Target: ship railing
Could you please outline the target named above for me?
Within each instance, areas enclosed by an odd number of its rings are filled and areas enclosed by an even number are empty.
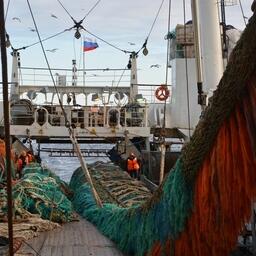
[[[148,127],[147,115],[148,105],[140,105],[136,104],[135,106],[130,105],[121,107],[111,106],[82,106],[78,105],[74,106],[63,106],[67,117],[67,120],[73,128],[100,127]],[[10,111],[11,119],[11,124],[16,125],[31,125],[36,123],[42,126],[49,123],[52,126],[65,126],[66,122],[61,107],[57,105],[28,105],[19,103],[21,104],[13,104]]]

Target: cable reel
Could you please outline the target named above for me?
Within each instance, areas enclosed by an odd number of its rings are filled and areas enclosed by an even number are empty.
[[[166,85],[162,84],[164,85],[159,86],[156,90],[155,93],[155,97],[160,101],[166,101],[170,95],[170,92]]]

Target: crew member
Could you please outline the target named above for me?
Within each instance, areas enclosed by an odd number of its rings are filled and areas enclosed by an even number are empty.
[[[127,171],[130,175],[132,177],[138,179],[139,177],[139,172],[140,166],[137,159],[134,154],[135,153],[130,153],[130,154],[127,160]]]

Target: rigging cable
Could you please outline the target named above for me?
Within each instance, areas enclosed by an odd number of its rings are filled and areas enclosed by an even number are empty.
[[[5,17],[4,21],[6,22],[7,17],[10,3],[10,0],[8,0],[7,6],[6,10]]]
[[[57,97],[62,111],[64,116],[65,121],[70,137],[72,143],[76,149],[77,154],[81,165],[82,170],[83,170],[88,183],[89,183],[92,191],[92,193],[96,202],[99,207],[102,207],[102,203],[98,194],[93,184],[87,165],[84,160],[82,156],[81,151],[76,138],[74,131],[71,127],[67,117],[67,115],[65,111],[56,86],[55,80],[52,73],[46,54],[39,32],[31,7],[29,0],[27,0],[27,2],[30,12],[40,43],[43,52],[47,65],[53,84],[56,91]]]
[[[123,77],[125,72],[127,69],[126,65],[125,68],[124,68],[122,73],[117,84],[115,89],[117,89]],[[113,87],[113,86],[112,85],[112,87]]]
[[[41,40],[43,42],[58,36],[66,32],[71,30],[73,27],[66,29],[53,35],[48,37]],[[40,43],[40,41],[38,41],[36,42],[31,44],[20,48],[21,49],[26,49],[31,47]]]
[[[187,98],[187,102],[188,118],[188,122],[189,138],[191,137],[191,127],[190,112],[190,108],[189,91],[188,73],[188,64],[187,55],[186,38],[187,38],[186,31],[186,8],[185,1],[187,0],[183,0],[183,15],[184,21],[184,38],[185,42],[184,47],[185,67],[186,76],[186,80]]]
[[[245,17],[243,7],[241,1],[242,0],[239,0],[239,3],[242,14],[245,25],[246,26],[247,24],[246,19],[246,15]]]
[[[86,29],[82,26],[82,24],[84,20],[92,11],[99,3],[102,0],[98,0],[95,4],[88,12],[84,17],[83,19],[78,22],[74,19],[68,11],[60,1],[61,0],[57,0],[62,7],[73,21],[76,24],[71,28],[76,28],[77,30],[82,29],[99,40],[103,42],[116,49],[125,53],[131,53],[130,51],[124,50],[110,43],[98,36],[97,36]],[[150,34],[153,28],[153,25],[151,29]],[[165,0],[161,0],[163,1]]]
[[[157,19],[159,15],[161,9],[165,0],[162,0],[162,1],[156,15],[152,25],[148,34],[147,39],[149,38],[153,29]]]
[[[156,15],[149,31],[148,35],[145,40],[142,46],[136,53],[137,54],[143,49],[145,49],[149,38],[154,27],[157,19],[159,15],[161,9],[165,0],[162,0],[162,1]]]
[[[81,28],[85,30],[83,31],[85,31],[89,34],[93,36],[99,40],[118,50],[124,52],[125,54],[129,53],[133,53],[130,51],[124,50],[116,46],[111,43],[110,43],[98,36],[89,31],[83,27]]]
[[[29,243],[24,240],[21,241],[24,243],[31,249],[36,253],[36,256],[41,256],[38,251],[35,250]]]
[[[167,88],[168,80],[168,69],[169,59],[170,43],[170,39],[171,38],[167,37],[167,49],[166,64],[166,68],[165,73],[166,71],[165,78],[165,84]],[[167,35],[171,34],[170,33],[170,29],[171,13],[171,8],[172,2],[173,1],[169,0],[168,16],[168,20]],[[165,128],[166,116],[166,100],[168,99],[165,99],[164,104],[164,111],[163,124],[163,128]]]
[[[59,0],[57,0],[62,7],[71,19],[76,23],[75,19],[72,17],[72,16],[64,6]]]
[[[93,11],[100,2],[102,0],[98,0],[94,5],[87,13],[82,20],[82,21]]]

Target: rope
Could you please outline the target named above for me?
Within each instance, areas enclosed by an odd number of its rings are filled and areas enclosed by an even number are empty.
[[[166,64],[166,68],[165,73],[166,71],[165,82],[166,87],[168,83],[168,65],[170,45],[170,38],[167,38],[167,49]],[[172,4],[171,0],[169,0],[168,17],[168,30],[167,35],[169,34],[170,30],[171,11],[171,2]],[[163,124],[163,128],[165,128],[166,116],[166,101],[165,99],[164,106],[164,113]]]
[[[154,20],[149,31],[148,35],[145,40],[142,46],[136,53],[137,54],[144,48],[146,47],[147,43],[153,29],[157,19],[159,15],[159,14],[164,2],[164,0],[162,0],[162,1],[156,15]]]
[[[162,1],[156,15],[154,20],[149,31],[147,38],[147,40],[150,36],[155,24],[158,17],[161,9],[165,0],[162,0]]]
[[[245,26],[247,25],[247,24],[244,13],[243,7],[241,1],[242,0],[239,0],[239,3],[242,14]]]
[[[170,43],[170,39],[171,38],[167,37],[167,48],[166,63],[166,78],[165,82],[166,86],[168,82],[168,67],[169,59]],[[168,31],[167,35],[169,35],[170,31],[170,27],[171,15],[171,6],[172,2],[173,1],[169,0],[169,4],[168,17],[168,27],[167,31],[168,29],[167,33]],[[166,104],[166,101],[165,102]]]
[[[87,13],[82,20],[82,21],[93,11],[100,2],[102,0],[98,0],[94,5]]]
[[[185,0],[183,0],[183,7],[184,29],[184,41],[185,39],[184,49],[185,67],[186,77],[186,81],[187,97],[187,101],[188,119],[189,137],[190,139],[191,135],[191,131],[190,116],[190,107],[189,92],[188,75],[188,67],[187,56],[186,39],[186,11]]]
[[[57,0],[62,7],[71,19],[76,23],[76,22],[69,12],[68,11],[64,6],[59,0]]]
[[[83,27],[81,28],[83,29],[89,34],[93,36],[99,40],[116,49],[125,53],[125,54],[129,53],[133,53],[130,51],[124,50],[116,46],[111,43],[109,43],[109,42],[94,34]]]
[[[41,40],[41,42],[47,41],[48,40],[55,37],[60,35],[66,32],[71,30],[73,27],[66,29],[53,35]],[[26,49],[35,45],[39,44],[40,42],[40,41],[33,43],[27,46],[22,47],[19,49]]]
[[[25,244],[35,252],[37,256],[41,256],[31,245],[24,240],[22,242]]]
[[[6,11],[5,16],[5,23],[7,18],[10,2],[10,0],[8,0]]]

